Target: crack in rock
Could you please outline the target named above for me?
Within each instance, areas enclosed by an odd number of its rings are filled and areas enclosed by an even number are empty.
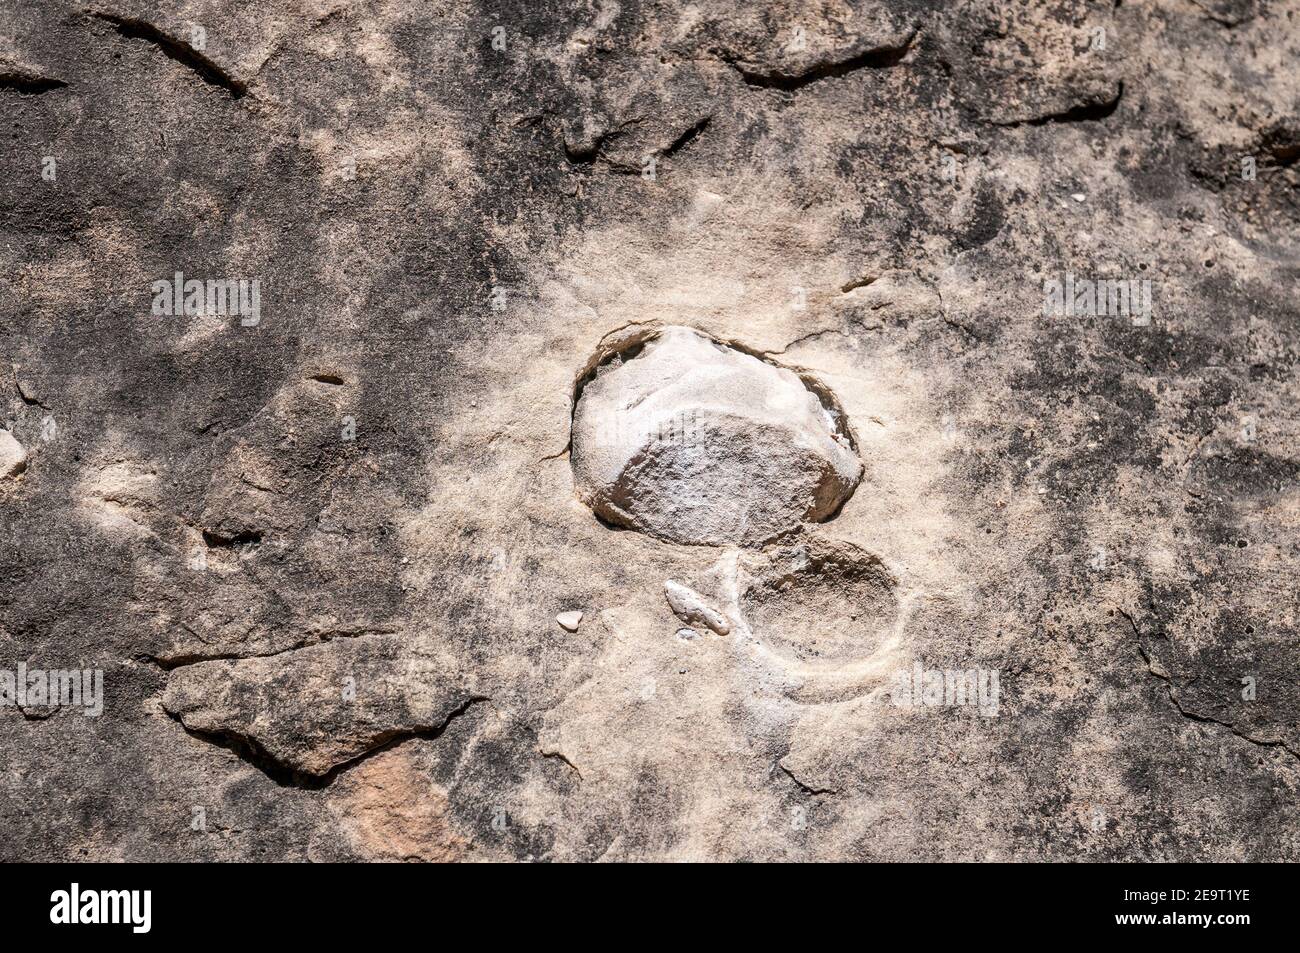
[[[1260,739],[1251,735],[1234,723],[1209,715],[1205,715],[1185,708],[1177,696],[1175,682],[1171,676],[1158,670],[1150,655],[1141,642],[1142,635],[1132,614],[1120,607],[1119,612],[1129,623],[1136,637],[1135,647],[1149,674],[1162,682],[1165,686],[1170,703],[1183,718],[1204,724],[1211,724],[1228,729],[1235,736],[1255,746],[1281,749],[1293,757],[1300,759],[1300,753],[1281,739],[1275,740]]]
[[[562,752],[558,750],[551,751],[539,748],[539,754],[546,759],[550,759],[559,760],[575,773],[579,781],[584,780],[581,770]]]
[[[38,95],[67,87],[67,82],[54,78],[46,77],[19,70],[0,71],[0,89],[16,92],[22,95]]]
[[[782,762],[777,763],[780,768],[794,783],[798,788],[806,794],[812,796],[835,795],[839,793],[837,789],[829,788],[822,788],[811,786],[803,781],[789,768]]]
[[[90,15],[109,24],[123,37],[145,41],[155,46],[168,57],[196,74],[206,83],[225,90],[235,99],[242,98],[248,91],[247,84],[233,76],[202,52],[186,41],[171,36],[145,20],[97,11]]]
[[[876,45],[839,60],[824,59],[802,69],[794,70],[781,67],[758,69],[733,56],[723,56],[721,60],[736,71],[748,86],[792,93],[828,79],[844,77],[859,71],[891,68],[899,65],[912,50],[919,31],[914,27],[900,43]]]
[[[598,162],[604,162],[613,172],[641,174],[642,164],[621,160],[609,154],[609,147],[621,138],[630,128],[644,124],[647,120],[643,117],[635,117],[621,123],[613,129],[603,132],[588,144],[574,145],[565,140],[564,149],[567,160],[576,165],[593,165]],[[713,117],[706,114],[688,125],[668,143],[646,149],[643,158],[663,159],[672,157],[684,151],[704,133]]]
[[[1117,83],[1114,95],[1078,104],[1062,111],[1024,119],[994,121],[993,125],[1003,128],[1014,128],[1026,126],[1041,126],[1049,124],[1061,124],[1081,122],[1099,121],[1109,117],[1116,111],[1123,96],[1124,86],[1122,81]]]
[[[273,658],[341,639],[357,639],[372,636],[397,634],[399,630],[382,628],[358,628],[309,632],[305,639],[297,643],[274,651],[244,654],[237,652],[206,654],[194,652],[183,652],[172,655],[158,654],[137,656],[137,660],[155,665],[166,672],[187,666],[210,662]]]

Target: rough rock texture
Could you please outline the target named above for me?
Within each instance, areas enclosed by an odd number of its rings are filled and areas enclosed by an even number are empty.
[[[508,0],[5,0],[0,18],[0,428],[26,449],[26,469],[0,481],[0,669],[101,669],[104,712],[0,703],[0,858],[9,860],[1300,859],[1300,311],[1300,5],[1294,0],[849,0],[771,3]],[[648,360],[656,333],[689,327],[774,372],[782,367],[840,411],[864,470],[856,491],[823,521],[689,545],[601,521],[579,497],[573,399]],[[214,310],[153,314],[154,282],[258,280],[259,320]],[[996,672],[998,708],[903,703],[900,671]],[[1048,282],[1151,280],[1150,315],[1044,308]],[[665,598],[664,580],[678,581],[735,624],[726,636],[682,624]],[[746,500],[767,499],[774,486],[731,485]],[[568,611],[585,613],[578,633],[555,624]]]
[[[821,521],[836,512],[855,487],[863,471],[837,411],[831,409],[794,374],[684,328],[670,327],[636,346],[635,353],[617,352],[601,361],[575,406],[571,451],[577,494],[607,521],[676,542],[691,544],[760,543],[799,527],[802,521]]]

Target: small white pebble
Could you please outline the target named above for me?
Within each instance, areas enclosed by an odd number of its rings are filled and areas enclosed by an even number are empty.
[[[561,627],[570,632],[576,632],[583,617],[582,611],[570,611],[561,613],[556,616],[556,621]]]

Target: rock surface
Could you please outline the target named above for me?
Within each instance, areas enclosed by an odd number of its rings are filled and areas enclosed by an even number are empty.
[[[1294,0],[806,0],[582,3],[454,0],[6,0],[0,48],[0,426],[31,454],[20,477],[0,479],[0,668],[102,670],[104,713],[0,704],[0,860],[745,860],[1300,861],[1300,310],[1300,8]],[[740,452],[699,476],[729,488],[716,507],[655,498],[645,532],[600,522],[577,494],[617,486],[625,459],[587,485],[575,415],[618,376],[649,367],[655,334],[677,326],[709,338],[681,338],[694,366],[737,366],[799,399],[779,412],[725,389],[717,434]],[[260,317],[153,314],[153,283],[175,277],[260,281]],[[1074,279],[1151,281],[1151,313],[1045,312],[1045,284]],[[806,386],[839,411],[864,474],[839,509],[807,515],[831,457]],[[928,683],[948,672],[997,673],[997,709],[906,703],[899,678],[920,669]],[[681,623],[665,602],[664,579],[687,586],[733,625],[727,637]],[[576,605],[586,612],[577,638],[551,620]],[[761,445],[731,427],[736,419],[763,421]],[[792,467],[791,439],[817,432]]]
[[[844,423],[794,373],[714,341],[688,328],[670,327],[658,332],[625,360],[617,353],[597,368],[597,376],[584,387],[574,413],[572,457],[578,494],[602,519],[675,542],[691,544],[760,543],[809,521],[822,521],[837,511],[858,483],[864,468],[844,433]]]

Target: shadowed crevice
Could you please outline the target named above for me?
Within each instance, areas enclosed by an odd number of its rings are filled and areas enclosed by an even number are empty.
[[[0,72],[0,90],[6,90],[19,93],[21,95],[38,95],[67,87],[67,83],[58,79],[40,76],[20,71]]]
[[[758,70],[745,66],[733,57],[724,57],[724,61],[739,73],[743,81],[749,86],[786,92],[794,92],[827,79],[838,78],[863,70],[887,69],[898,66],[912,50],[918,31],[914,28],[898,46],[885,46],[872,48],[842,61],[820,63],[800,72],[791,72],[779,69],[769,70]]]
[[[658,154],[662,158],[670,157],[686,148],[706,130],[711,120],[711,116],[705,116],[688,128],[671,143]]]
[[[1109,117],[1115,112],[1123,96],[1124,86],[1120,81],[1113,97],[1108,99],[1080,104],[1063,111],[1029,119],[995,122],[994,125],[1004,128],[1014,128],[1024,126],[1040,126],[1051,124],[1099,121]]]
[[[92,16],[112,25],[121,36],[145,41],[156,46],[167,56],[195,73],[206,83],[224,89],[234,98],[242,98],[247,92],[247,85],[231,75],[203,53],[188,43],[171,36],[144,20],[97,12]]]
[[[280,761],[252,737],[233,730],[206,731],[187,727],[181,716],[167,710],[168,716],[180,725],[187,735],[230,751],[247,764],[259,770],[279,786],[304,790],[319,790],[329,787],[341,775],[377,754],[390,749],[412,738],[436,739],[442,736],[453,722],[479,703],[490,702],[489,697],[474,695],[448,713],[441,723],[431,728],[395,729],[376,738],[370,747],[351,758],[333,766],[325,774],[315,775],[294,769]]]

